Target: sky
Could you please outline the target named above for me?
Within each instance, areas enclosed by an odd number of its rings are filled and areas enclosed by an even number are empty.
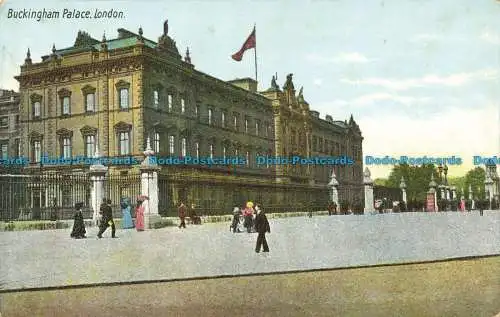
[[[246,52],[241,62],[234,61],[229,57],[239,49],[256,24],[259,90],[269,89],[272,75],[278,73],[278,85],[283,86],[287,74],[293,73],[295,88],[304,87],[304,95],[313,110],[319,111],[322,118],[328,113],[336,120],[346,120],[352,114],[363,132],[363,154],[377,157],[405,155],[415,157],[460,156],[465,162],[460,166],[450,166],[450,176],[460,176],[473,167],[471,158],[475,155],[491,157],[500,153],[500,1],[486,0],[389,0],[269,1],[46,1],[22,1],[4,0],[0,7],[0,87],[17,90],[16,76],[29,48],[34,63],[40,61],[42,55],[50,54],[53,42],[58,49],[71,46],[79,30],[84,30],[100,40],[104,32],[108,39],[116,36],[119,27],[136,32],[141,25],[146,38],[156,41],[162,32],[164,19],[169,19],[169,35],[175,40],[182,56],[188,46],[196,69],[224,80],[255,76],[253,51]],[[61,19],[56,20],[8,19],[8,10],[31,9],[44,10],[78,9],[123,11],[124,19]],[[369,166],[373,178],[389,176],[390,166]]]

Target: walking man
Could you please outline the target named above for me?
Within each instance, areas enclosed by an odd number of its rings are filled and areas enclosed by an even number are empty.
[[[178,208],[179,217],[181,221],[179,227],[180,228],[186,228],[185,220],[186,214],[186,208],[182,201]]]
[[[116,232],[115,224],[113,218],[111,204],[111,200],[109,199],[103,199],[103,203],[102,203],[100,208],[100,212],[102,216],[102,219],[99,232],[97,236],[99,239],[102,238],[102,235],[110,225],[111,227],[112,233],[112,238],[116,238],[115,232]]]
[[[269,248],[266,239],[265,235],[266,233],[270,233],[270,226],[267,218],[265,214],[261,209],[259,205],[256,206],[257,215],[255,220],[255,224],[256,230],[258,234],[255,251],[258,254],[263,246],[263,252],[269,252]]]

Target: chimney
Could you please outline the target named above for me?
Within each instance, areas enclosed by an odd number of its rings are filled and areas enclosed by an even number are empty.
[[[235,86],[242,88],[251,92],[256,93],[257,91],[257,81],[251,78],[243,78],[241,79],[237,79],[228,81],[228,83],[229,83]]]
[[[326,121],[333,123],[333,119],[331,115],[326,115],[325,118]]]

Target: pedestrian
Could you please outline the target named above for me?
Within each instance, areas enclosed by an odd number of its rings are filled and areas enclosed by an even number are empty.
[[[178,206],[178,211],[179,217],[181,222],[180,223],[179,228],[186,228],[185,220],[186,214],[186,208],[182,201],[181,200],[179,207]]]
[[[255,253],[259,253],[261,249],[261,247],[263,248],[263,252],[269,252],[269,249],[265,235],[266,233],[270,233],[270,226],[267,218],[265,214],[258,204],[256,207],[257,213],[256,219],[255,220],[255,224],[256,230],[258,233],[256,244]]]
[[[334,210],[333,203],[334,202],[330,201],[327,208],[328,210],[328,215],[330,216],[332,215],[334,211],[332,210]]]
[[[83,203],[79,202],[81,203],[76,203],[75,206],[76,211],[74,217],[74,222],[72,231],[70,235],[72,238],[79,239],[86,238],[85,233],[86,235],[86,231],[82,212]]]
[[[109,199],[103,199],[103,204],[101,204],[100,213],[101,211],[102,216],[102,220],[99,232],[97,236],[99,239],[102,238],[102,235],[106,230],[110,225],[112,230],[111,234],[112,238],[117,238],[115,234],[116,230],[115,224],[113,218],[112,210],[111,205],[111,200]]]
[[[234,207],[233,212],[233,218],[232,223],[230,229],[231,230],[235,233],[238,231],[238,225],[240,221],[240,217],[241,213],[240,209],[238,207]]]
[[[247,201],[246,207],[243,212],[244,220],[244,226],[247,230],[247,233],[250,233],[252,229],[253,225],[253,215],[254,211],[253,208],[253,204],[250,200],[248,203]]]
[[[131,207],[130,200],[127,198],[122,198],[120,205],[121,205],[122,213],[123,217],[122,218],[122,228],[125,229],[129,229],[134,228],[134,226],[131,214]]]
[[[198,215],[197,217],[196,209],[196,205],[193,203],[192,205],[191,203],[190,216],[192,224],[197,225],[201,225],[201,219]]]
[[[135,226],[137,231],[144,231],[145,225],[144,216],[145,210],[145,206],[146,202],[145,201],[149,199],[147,196],[143,195],[139,195],[137,198],[136,211],[136,222]]]

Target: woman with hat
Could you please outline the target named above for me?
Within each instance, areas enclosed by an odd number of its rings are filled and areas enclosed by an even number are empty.
[[[137,231],[144,231],[144,214],[145,208],[144,203],[148,198],[147,196],[141,195],[137,197],[136,216],[136,222],[135,226]]]
[[[134,226],[131,214],[131,206],[129,198],[122,198],[121,203],[121,207],[123,216],[122,221],[122,225],[123,229],[129,229],[134,228]]]
[[[72,231],[70,235],[72,238],[79,239],[86,238],[85,233],[86,235],[86,231],[82,212],[83,203],[79,203],[75,204],[75,207],[76,211],[74,217],[74,223]]]

